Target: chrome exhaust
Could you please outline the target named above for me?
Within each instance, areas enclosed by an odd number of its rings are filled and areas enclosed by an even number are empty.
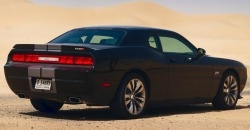
[[[17,94],[19,98],[26,98],[25,94],[23,93],[15,93]]]

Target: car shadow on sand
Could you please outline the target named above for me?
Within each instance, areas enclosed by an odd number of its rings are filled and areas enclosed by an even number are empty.
[[[56,113],[42,113],[37,111],[33,112],[21,112],[20,114],[24,115],[40,117],[56,119],[70,120],[83,121],[102,121],[119,120],[123,120],[112,115],[110,110],[109,107],[102,107],[100,108],[93,108],[77,109],[61,110]],[[144,114],[141,118],[161,117],[174,115],[189,114],[195,114],[211,112],[221,112],[226,110],[215,110],[212,106],[211,104],[204,104],[202,105],[192,105],[172,106],[165,107],[149,108],[147,109]],[[250,105],[246,106],[237,106],[236,109],[249,109]]]

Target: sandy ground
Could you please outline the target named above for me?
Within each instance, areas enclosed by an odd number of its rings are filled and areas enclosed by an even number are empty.
[[[94,25],[135,25],[157,27],[174,30],[182,34],[186,37],[198,47],[205,48],[208,55],[235,59],[241,61],[248,67],[248,76],[250,68],[250,17],[241,15],[229,14],[219,15],[192,15],[176,12],[159,5],[152,3],[133,2],[109,7],[84,9],[80,8],[70,8],[56,7],[41,5],[36,5],[27,0],[0,0],[0,96],[0,129],[97,129],[192,129],[250,129],[250,96],[249,80],[246,88],[243,93],[243,99],[239,100],[238,104],[235,110],[223,111],[214,110],[210,104],[200,105],[180,106],[148,109],[143,117],[139,119],[127,120],[120,120],[111,116],[108,107],[88,107],[84,105],[65,105],[62,110],[55,114],[43,114],[34,110],[28,100],[20,99],[11,92],[5,80],[3,69],[8,53],[14,44],[21,43],[45,43],[61,33],[73,28]]]
[[[250,107],[249,96],[244,95],[244,99],[240,100],[235,110],[223,111],[214,110],[211,105],[212,104],[189,106],[180,106],[148,109],[143,117],[139,119],[127,120],[120,120],[115,118],[111,116],[108,108],[104,107],[87,107],[84,105],[79,105],[75,106],[69,105],[65,105],[62,110],[55,114],[43,114],[36,111],[31,107],[29,100],[25,100],[17,98],[11,94],[6,96],[1,96],[0,105],[1,105],[0,112],[0,129],[51,129],[55,130],[68,129],[133,129],[143,130],[152,129],[163,129],[161,130],[171,129],[175,130],[182,129],[210,129],[233,130],[237,129],[242,130],[246,130],[250,128],[249,117],[250,111]]]

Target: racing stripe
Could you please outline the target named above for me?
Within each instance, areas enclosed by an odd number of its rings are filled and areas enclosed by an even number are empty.
[[[36,44],[35,46],[34,44],[34,51],[47,51],[47,45],[40,44]]]
[[[61,52],[61,45],[48,45],[48,51],[52,51]]]
[[[28,76],[31,77],[41,77],[41,68],[44,66],[30,66],[32,67],[28,67]]]
[[[41,77],[48,78],[55,78],[55,68],[48,67],[44,67],[42,68],[41,69]]]

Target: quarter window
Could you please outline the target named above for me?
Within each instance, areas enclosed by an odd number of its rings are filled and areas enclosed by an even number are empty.
[[[149,46],[156,49],[157,47],[156,41],[154,37],[155,36],[150,36],[148,40]]]

